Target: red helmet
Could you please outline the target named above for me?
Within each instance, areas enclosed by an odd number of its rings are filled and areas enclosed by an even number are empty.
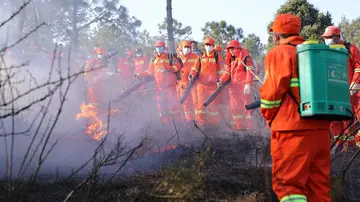
[[[96,48],[96,54],[100,54],[100,53],[104,54],[105,52],[104,48]]]
[[[221,52],[222,51],[222,47],[218,45],[214,47],[215,52],[216,51],[220,51]]]
[[[229,41],[226,47],[226,49],[232,48],[239,49],[241,48],[241,45],[239,41],[235,40],[230,40],[232,41]]]
[[[133,54],[133,52],[131,51],[127,51],[127,56],[132,56]]]
[[[215,42],[215,40],[211,38],[207,38],[204,40],[204,44],[209,44],[213,46],[214,46]]]
[[[160,47],[164,46],[165,48],[165,42],[161,41],[157,41],[159,42],[156,42],[155,46],[158,47]]]
[[[185,46],[191,47],[191,41],[189,40],[183,40],[181,43],[182,48],[183,47],[187,47]]]
[[[331,37],[333,35],[337,35],[338,37],[341,33],[341,29],[339,27],[333,26],[328,26],[325,30],[324,35],[323,33],[322,37]]]

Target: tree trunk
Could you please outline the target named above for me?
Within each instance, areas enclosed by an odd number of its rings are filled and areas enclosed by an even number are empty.
[[[72,43],[74,50],[78,50],[77,49],[79,45],[79,31],[77,25],[77,18],[78,4],[78,0],[73,0],[73,4],[72,19]]]
[[[19,14],[18,29],[19,38],[23,36],[24,31],[24,27],[27,14],[27,10],[28,10],[26,6]]]
[[[168,42],[168,49],[169,53],[175,53],[175,45],[173,33],[173,26],[172,9],[172,0],[167,0],[167,5],[166,9],[167,11],[167,24]]]

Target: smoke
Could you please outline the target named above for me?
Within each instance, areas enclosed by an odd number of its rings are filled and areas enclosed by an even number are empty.
[[[16,96],[24,95],[14,102],[15,109],[20,109],[48,95],[54,90],[53,95],[36,104],[16,115],[14,123],[15,133],[21,133],[32,126],[30,131],[23,134],[15,135],[13,152],[11,152],[10,146],[12,139],[11,133],[13,124],[11,116],[3,119],[2,132],[9,136],[0,139],[0,144],[5,145],[0,151],[1,161],[6,162],[0,166],[0,173],[4,175],[9,173],[7,166],[10,162],[9,158],[13,154],[13,171],[16,175],[21,166],[23,172],[25,166],[29,165],[24,176],[32,174],[38,165],[41,151],[53,124],[55,126],[49,137],[48,144],[45,148],[44,157],[51,148],[53,143],[57,143],[41,167],[40,175],[58,172],[63,175],[68,175],[92,157],[100,142],[91,139],[84,134],[86,119],[75,120],[76,115],[80,112],[80,105],[85,102],[87,88],[81,75],[72,83],[66,96],[65,103],[61,100],[65,93],[68,81],[64,80],[62,85],[56,89],[57,81],[79,72],[84,63],[75,63],[77,58],[67,58],[73,54],[68,54],[69,49],[65,46],[63,58],[54,58],[52,52],[41,52],[31,56],[21,56],[22,51],[17,48],[12,49],[6,54],[5,61],[7,67],[16,66],[23,64],[28,64],[17,69],[16,75],[11,81],[15,84],[7,87],[2,93],[5,97],[4,102],[11,102],[13,98],[11,92]],[[162,141],[161,146],[165,146],[166,142],[173,133],[173,128],[167,129],[162,128],[157,113],[153,84],[146,84],[150,89],[135,93],[119,103],[112,104],[112,109],[117,109],[121,111],[111,113],[108,138],[104,144],[104,149],[109,150],[113,148],[120,136],[122,139],[122,146],[128,150],[136,146],[144,135],[150,135]],[[126,88],[120,87],[120,79],[118,75],[113,75],[107,82],[105,86],[105,95],[102,103],[106,110],[109,102],[113,100]],[[136,163],[132,163],[130,168],[125,168],[125,172],[134,172],[139,169],[146,169],[150,165],[149,161],[144,159]],[[116,165],[101,171],[110,174],[116,170]],[[91,169],[91,164],[82,169],[82,174],[87,174]],[[5,115],[12,106],[2,107],[1,114]],[[108,119],[107,112],[99,116],[105,123]],[[35,134],[37,135],[31,149],[27,150]],[[22,167],[24,156],[29,152],[26,162]],[[29,164],[28,162],[35,150],[38,150]],[[42,120],[43,114],[46,110],[46,117]],[[58,118],[59,109],[61,113]],[[155,141],[157,146],[159,141]],[[51,85],[47,83],[56,83]],[[39,126],[39,132],[36,131]],[[156,164],[160,165],[156,160]]]
[[[125,90],[129,86],[122,86],[119,75],[109,73],[103,89],[102,106],[104,113],[98,116],[105,123],[110,120],[108,127],[109,131],[108,137],[99,151],[100,141],[92,140],[83,133],[87,123],[86,119],[76,119],[76,115],[81,112],[80,107],[87,99],[86,95],[88,90],[82,74],[78,75],[74,81],[72,76],[80,72],[86,61],[81,55],[87,55],[92,53],[83,53],[65,46],[61,48],[54,45],[52,40],[40,40],[40,47],[33,51],[35,39],[39,39],[48,29],[40,29],[20,44],[8,50],[3,58],[5,62],[0,62],[0,72],[1,80],[6,80],[11,74],[11,83],[6,83],[0,90],[0,115],[10,114],[10,116],[1,119],[0,132],[4,137],[0,137],[0,144],[4,146],[0,150],[0,161],[5,163],[0,164],[0,174],[7,175],[12,171],[12,176],[17,176],[20,170],[26,176],[32,175],[38,166],[42,163],[39,175],[59,173],[66,176],[90,160],[95,154],[105,155],[112,151],[124,154],[118,159],[125,160],[132,149],[142,141],[144,136],[150,136],[151,142],[148,146],[151,151],[186,140],[191,142],[198,134],[203,140],[204,136],[195,129],[189,131],[181,124],[177,123],[164,126],[160,121],[157,110],[156,94],[154,83],[145,84],[144,88],[132,94],[120,102],[111,104],[111,109],[116,109],[120,112],[111,112],[109,118],[107,109],[109,103]],[[123,171],[128,174],[162,165],[162,155],[149,155],[131,162]],[[22,18],[14,18],[11,22],[0,28],[1,37],[7,35],[3,33],[10,33],[7,38],[1,38],[0,43],[9,45],[20,38],[15,25]],[[9,9],[9,6],[0,6],[0,18],[7,19],[17,9]],[[109,166],[105,169],[101,169],[101,173],[112,173],[120,167],[117,161],[113,166]],[[90,162],[80,173],[85,175],[93,168]],[[26,108],[15,115],[11,116],[12,110],[17,111],[22,108]],[[94,44],[85,44],[84,47],[90,47]],[[60,52],[64,53],[62,57],[58,57]]]

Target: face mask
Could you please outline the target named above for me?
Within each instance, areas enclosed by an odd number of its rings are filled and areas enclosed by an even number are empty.
[[[97,55],[98,59],[103,59],[104,55]]]
[[[210,46],[206,45],[205,48],[206,52],[208,53],[212,52],[213,48],[213,46]]]
[[[142,55],[143,54],[139,53],[135,55],[138,57],[141,57]]]
[[[326,45],[330,45],[334,44],[333,39],[329,38],[331,39],[325,39],[325,43]]]
[[[188,55],[190,52],[190,48],[184,47],[182,50],[184,55]]]
[[[158,54],[159,56],[162,52],[163,54],[164,48],[165,47],[156,47],[156,51]]]

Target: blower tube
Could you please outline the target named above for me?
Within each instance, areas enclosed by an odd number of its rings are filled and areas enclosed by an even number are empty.
[[[260,107],[260,105],[261,101],[259,100],[257,100],[247,105],[245,105],[246,110],[252,110]]]

